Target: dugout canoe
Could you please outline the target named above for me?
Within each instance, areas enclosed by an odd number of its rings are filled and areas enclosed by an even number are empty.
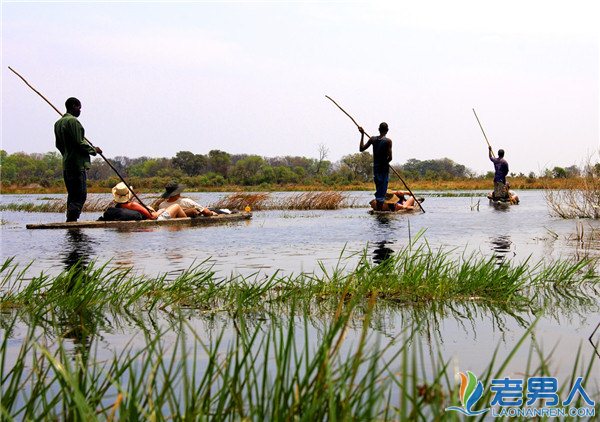
[[[487,197],[491,206],[502,209],[508,208],[513,205],[518,205],[519,201],[517,200],[516,202],[511,199],[512,200],[502,200],[494,198],[493,198],[491,194],[488,194]]]
[[[382,216],[403,215],[417,213],[421,213],[421,210],[418,205],[415,208],[411,209],[403,209],[395,211],[379,211],[371,209],[367,212],[372,215]]]
[[[372,215],[392,215],[409,214],[417,212],[419,213],[422,211],[419,205],[415,204],[413,209],[400,209],[395,211],[387,210],[376,210],[372,208],[368,210],[368,213]],[[421,197],[417,199],[419,203],[423,203],[426,199]]]
[[[188,217],[184,218],[175,218],[167,220],[150,220],[128,221],[88,221],[66,222],[61,222],[37,224],[27,224],[26,229],[60,229],[83,228],[129,228],[133,229],[140,228],[149,228],[159,226],[204,226],[218,224],[223,224],[252,219],[252,212],[238,212],[240,213],[222,214],[208,217],[202,216],[192,218]]]

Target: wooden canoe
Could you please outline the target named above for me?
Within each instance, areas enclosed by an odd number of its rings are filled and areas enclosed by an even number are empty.
[[[133,229],[140,228],[147,228],[159,226],[182,226],[186,225],[195,226],[200,226],[227,223],[252,219],[252,212],[241,212],[230,214],[221,214],[209,217],[201,216],[193,218],[188,217],[184,218],[176,218],[165,220],[150,220],[128,221],[89,221],[63,222],[36,224],[27,224],[26,229],[60,229],[83,228],[129,228]]]
[[[487,197],[489,200],[489,204],[497,208],[507,208],[511,206],[512,205],[518,205],[518,201],[516,202],[515,203],[512,199],[506,200],[497,199],[493,198],[491,194],[488,194]]]
[[[367,211],[369,214],[374,215],[390,216],[395,215],[403,215],[415,213],[416,212],[420,214],[421,210],[417,205],[415,208],[411,209],[403,209],[395,211],[379,211],[371,209]]]

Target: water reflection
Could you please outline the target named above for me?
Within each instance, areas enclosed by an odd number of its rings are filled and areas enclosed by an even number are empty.
[[[513,243],[509,235],[499,235],[499,236],[491,238],[490,242],[492,246],[492,251],[498,265],[501,265],[505,263],[507,256],[511,250],[511,247]]]
[[[389,258],[395,251],[391,248],[385,245],[390,245],[394,243],[393,241],[388,241],[384,240],[384,241],[379,242],[373,252],[373,261],[375,264],[379,264]]]
[[[378,265],[390,257],[394,252],[393,248],[387,247],[395,242],[389,239],[394,233],[394,228],[392,222],[395,220],[388,215],[380,214],[375,214],[374,217],[373,231],[375,232],[377,238],[374,243],[376,247],[373,251],[373,262]]]
[[[92,246],[94,242],[89,236],[80,229],[70,229],[66,231],[65,251],[62,254],[61,262],[64,264],[67,271],[76,265],[78,265],[84,268],[89,264],[90,260],[94,253]]]

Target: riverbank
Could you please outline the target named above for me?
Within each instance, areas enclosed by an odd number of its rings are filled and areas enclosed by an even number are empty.
[[[331,190],[344,191],[368,191],[373,190],[372,182],[341,184],[267,184],[252,186],[231,185],[213,186],[198,185],[187,182],[184,177],[183,182],[186,186],[186,191],[203,192],[259,192],[282,191],[327,191]],[[411,190],[416,191],[461,190],[485,190],[493,188],[493,181],[489,179],[462,179],[460,180],[405,180]],[[582,186],[583,180],[578,178],[537,178],[518,177],[509,179],[512,190],[548,189],[576,189]],[[39,184],[13,185],[0,185],[0,193],[7,194],[56,194],[65,193],[64,184],[59,183],[45,187]],[[168,182],[164,180],[131,178],[127,180],[140,193],[162,193],[162,186]],[[88,182],[88,193],[105,193],[110,191],[110,184],[105,181],[95,182]],[[394,177],[390,181],[390,189],[405,189],[405,185]]]

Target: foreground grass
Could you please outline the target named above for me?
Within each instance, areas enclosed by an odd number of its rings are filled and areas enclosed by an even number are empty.
[[[205,262],[180,273],[149,277],[106,265],[75,266],[55,276],[31,274],[8,258],[0,268],[0,420],[312,420],[460,420],[459,414],[443,410],[460,402],[455,372],[472,368],[454,368],[431,342],[430,336],[419,336],[432,315],[415,313],[400,334],[383,342],[377,334],[377,309],[386,306],[416,307],[442,303],[500,306],[512,313],[524,308],[541,314],[568,299],[590,305],[595,302],[585,293],[599,286],[594,260],[527,263],[498,266],[494,260],[477,255],[461,256],[423,244],[411,244],[381,264],[373,265],[364,254],[354,268],[322,269],[322,275],[274,276],[266,279],[218,278]],[[140,321],[138,341],[107,354],[99,351],[99,326],[114,330],[115,316],[122,315],[132,319],[157,311],[169,316],[167,327]],[[488,387],[492,379],[504,376],[505,369],[531,335],[532,325],[506,356],[491,355],[487,369],[476,375]],[[552,357],[533,344],[518,373],[524,377],[552,375]],[[577,376],[590,378],[596,361],[583,362],[580,352],[575,352],[571,379],[564,381],[558,394],[563,398]],[[197,317],[230,321],[209,335],[197,332],[187,321],[187,308]],[[598,385],[586,385],[586,390],[599,403]],[[479,403],[483,408],[491,399],[489,388]]]
[[[459,389],[450,362],[423,345],[414,335],[419,329],[407,329],[401,335],[382,346],[370,329],[371,312],[375,299],[371,299],[365,312],[361,312],[358,301],[340,302],[336,311],[318,332],[318,341],[314,341],[311,325],[306,313],[289,315],[286,321],[256,324],[242,316],[235,319],[235,331],[230,335],[224,329],[207,341],[183,322],[173,329],[146,336],[142,345],[135,348],[131,346],[109,357],[98,357],[93,343],[85,350],[72,353],[69,338],[59,337],[50,341],[30,328],[16,353],[11,350],[8,334],[0,343],[0,374],[2,393],[0,401],[0,420],[124,420],[131,421],[196,420],[307,420],[404,420],[409,421],[460,420],[459,414],[445,411],[446,407],[459,404]],[[552,374],[551,355],[544,355],[534,343],[519,373],[524,378]],[[489,387],[492,378],[502,377],[507,366],[530,334],[528,330],[502,361],[494,354],[487,369],[477,375]],[[582,362],[579,350],[574,356],[571,378],[562,383],[558,394],[563,398],[577,376],[591,377],[595,361]],[[589,382],[585,389],[598,404],[600,397],[596,386]],[[360,312],[363,323],[357,330],[352,327],[352,315]],[[492,400],[489,389],[477,407],[483,407]],[[15,329],[14,319],[8,326],[5,333]],[[580,397],[574,407],[583,405]]]
[[[285,306],[292,301],[310,304],[327,302],[336,303],[341,299],[358,298],[365,301],[373,297],[384,303],[400,304],[447,303],[474,302],[518,309],[544,309],[553,301],[568,300],[593,301],[588,293],[599,286],[599,277],[595,270],[596,261],[592,259],[573,261],[542,262],[498,265],[495,259],[476,254],[456,257],[453,251],[433,250],[418,239],[378,265],[373,264],[364,252],[354,269],[349,270],[340,263],[332,270],[321,267],[321,275],[309,274],[248,278],[239,277],[227,279],[218,278],[208,265],[201,263],[177,274],[164,274],[153,278],[137,274],[129,269],[108,268],[108,264],[83,266],[76,265],[56,276],[41,274],[31,277],[25,268],[20,268],[8,258],[0,268],[0,308],[27,308],[29,312],[42,315],[55,310],[98,312],[105,309],[189,307],[208,313],[228,312],[237,314],[256,310],[264,311],[274,306]]]

